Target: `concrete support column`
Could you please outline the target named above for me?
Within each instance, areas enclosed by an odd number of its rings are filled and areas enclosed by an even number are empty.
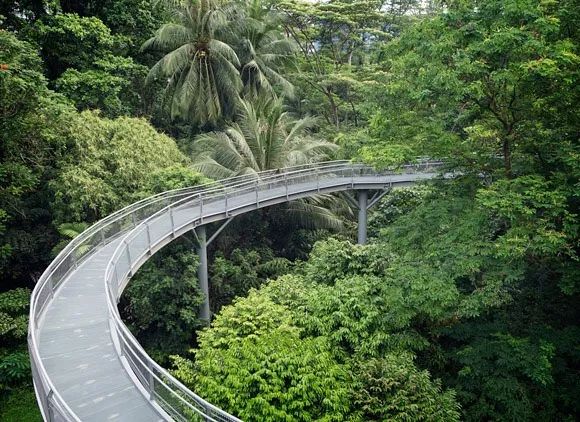
[[[359,210],[358,217],[358,244],[366,244],[367,238],[367,217],[368,195],[368,191],[360,190],[358,193],[358,206]]]
[[[195,229],[197,233],[198,243],[198,250],[197,250],[200,262],[198,269],[198,274],[199,286],[205,298],[203,303],[201,306],[199,315],[201,319],[207,321],[208,324],[210,320],[209,291],[208,274],[207,243],[206,232],[206,226],[200,226]]]

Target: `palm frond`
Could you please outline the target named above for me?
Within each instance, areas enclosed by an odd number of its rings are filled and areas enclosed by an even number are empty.
[[[147,78],[147,83],[162,77],[168,79],[165,93],[170,99],[170,110],[172,118],[180,117],[201,125],[208,123],[215,124],[224,117],[231,117],[235,109],[235,105],[242,87],[238,71],[239,59],[232,46],[227,43],[234,10],[238,6],[218,0],[186,1],[169,1],[168,5],[173,13],[173,22],[162,26],[153,37],[144,43],[142,49],[150,49],[171,50],[152,67]]]
[[[240,155],[244,157],[244,163],[246,167],[250,167],[259,172],[261,168],[256,160],[256,155],[251,143],[249,141],[250,138],[246,137],[238,125],[236,125],[225,130],[231,140],[236,149],[240,152]]]
[[[213,179],[218,180],[228,178],[236,175],[236,173],[216,161],[211,157],[201,155],[203,156],[198,156],[196,160],[192,166],[193,169],[202,173]]]
[[[145,82],[150,83],[157,78],[164,78],[169,77],[169,83],[174,83],[181,76],[182,72],[189,68],[191,52],[190,45],[186,44],[167,54],[161,59],[151,68]]]
[[[141,52],[150,49],[158,49],[164,51],[176,49],[184,44],[191,43],[193,39],[191,32],[188,28],[181,24],[175,23],[168,23],[163,25],[160,29],[156,31],[155,36],[151,37],[141,46]]]
[[[72,239],[76,237],[88,228],[89,224],[82,222],[74,222],[70,223],[64,223],[58,226],[57,230],[58,230],[59,234],[67,238]]]
[[[210,52],[214,52],[222,56],[229,62],[236,66],[240,66],[240,63],[238,57],[233,48],[224,42],[216,39],[213,39],[208,42],[208,48]]]
[[[343,220],[326,208],[309,202],[306,200],[299,200],[290,202],[285,210],[285,216],[287,216],[289,220],[301,227],[312,229],[322,229],[341,230],[343,227]]]
[[[284,144],[290,144],[294,142],[296,138],[300,137],[304,134],[310,129],[316,125],[317,119],[311,116],[307,116],[303,118],[298,120],[293,120],[287,119],[289,122],[290,129],[284,141]]]

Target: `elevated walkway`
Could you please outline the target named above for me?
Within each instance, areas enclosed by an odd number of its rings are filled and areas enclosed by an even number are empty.
[[[418,181],[434,178],[442,163],[428,162],[404,167],[401,173],[377,172],[366,166],[339,161],[302,166],[232,178],[197,187],[169,191],[138,202],[98,222],[73,240],[57,257],[41,277],[32,294],[28,340],[36,394],[44,419],[48,421],[141,421],[178,420],[239,421],[235,417],[217,408],[190,391],[148,356],[119,318],[117,303],[130,278],[150,256],[177,237],[211,222],[222,220],[263,207],[319,194],[349,190],[359,190],[359,222],[366,221],[366,210],[380,197],[368,198],[367,192],[412,185]],[[359,229],[359,241],[364,242],[367,234]]]

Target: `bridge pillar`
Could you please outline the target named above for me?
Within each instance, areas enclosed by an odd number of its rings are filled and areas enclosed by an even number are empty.
[[[361,190],[357,192],[358,198],[358,206],[359,210],[358,215],[358,244],[366,244],[367,238],[367,220],[368,198],[368,191],[365,190]]]
[[[209,290],[208,275],[207,243],[206,232],[206,227],[202,225],[196,228],[198,243],[198,248],[197,250],[200,262],[198,269],[198,277],[200,290],[204,296],[204,301],[200,309],[200,318],[208,323],[210,322]]]

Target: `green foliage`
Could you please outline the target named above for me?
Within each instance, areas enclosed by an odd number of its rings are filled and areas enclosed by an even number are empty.
[[[147,194],[154,194],[176,189],[194,186],[204,184],[212,181],[191,168],[181,165],[172,165],[168,167],[161,168],[147,175],[144,182],[143,192]]]
[[[50,78],[56,78],[68,68],[86,69],[90,68],[96,57],[103,57],[114,48],[118,41],[107,26],[99,19],[95,17],[86,17],[70,13],[52,15],[44,21],[38,23],[36,28],[38,40],[42,43],[43,53],[50,71]]]
[[[266,279],[287,273],[291,268],[291,262],[283,258],[274,257],[272,250],[265,248],[258,250],[246,249],[242,250],[237,248],[226,258],[222,253],[216,254],[210,267],[210,297],[212,297],[211,305],[214,312],[218,311],[222,306],[231,303],[234,298],[245,296],[251,288],[258,288]]]
[[[0,6],[0,21],[2,24],[3,28],[10,30],[17,30],[21,28],[29,22],[37,19],[41,17],[54,7],[52,0],[21,0],[16,2],[3,2]]]
[[[11,244],[0,244],[0,268],[3,268],[11,253],[12,249]],[[0,236],[2,236],[2,241],[4,241],[3,236],[6,230],[5,223],[8,217],[8,215],[4,209],[0,209]]]
[[[246,299],[239,299],[234,306],[225,308],[216,318],[211,330],[201,333],[195,363],[179,358],[175,362],[177,366],[176,376],[194,386],[197,391],[212,402],[232,412],[245,420],[341,420],[348,407],[348,373],[346,368],[334,361],[327,342],[324,338],[301,339],[297,328],[292,325],[285,308],[254,292]]]
[[[218,126],[234,117],[240,96],[250,100],[264,95],[273,98],[279,93],[289,96],[293,96],[293,85],[280,73],[284,66],[293,56],[294,45],[282,32],[278,16],[267,1],[233,1],[213,0],[203,2],[191,3],[187,1],[167,2],[172,12],[172,22],[164,24],[155,35],[143,44],[142,50],[168,53],[151,68],[148,78],[149,83],[157,81],[165,86],[164,96],[167,101],[167,109],[172,119],[179,118],[199,128]]]
[[[415,187],[394,190],[390,192],[373,207],[373,211],[368,215],[368,228],[369,236],[378,236],[381,229],[393,223],[398,218],[412,211],[417,207],[422,205],[422,200],[425,195],[428,195],[430,187],[426,186],[413,186]]]
[[[50,227],[48,204],[49,196],[45,181],[52,176],[57,160],[65,150],[64,129],[72,111],[62,98],[49,91],[42,73],[41,62],[34,47],[30,44],[19,40],[11,33],[0,30],[0,64],[6,67],[0,70],[0,131],[2,138],[0,145],[0,251],[0,265],[5,289],[15,286],[27,285],[33,278],[31,274],[46,265],[47,253],[52,246],[52,231]]]
[[[348,391],[347,384],[348,374],[345,369],[334,361],[326,343],[323,338],[300,339],[297,335],[291,335],[276,330],[255,340],[248,338],[226,350],[214,352],[216,358],[210,359],[197,355],[200,373],[196,384],[201,392],[212,401],[231,410],[246,420],[262,420],[266,421],[285,420],[341,420],[348,407]]]
[[[414,154],[444,157],[470,171],[492,172],[501,170],[507,176],[529,170],[531,162],[538,160],[537,165],[561,160],[569,153],[570,132],[564,128],[577,126],[577,119],[570,114],[569,105],[578,101],[578,89],[569,84],[578,77],[578,56],[574,42],[563,28],[572,16],[559,13],[553,2],[527,1],[489,1],[484,4],[471,1],[451,3],[447,11],[409,27],[402,36],[384,48],[384,67],[389,73],[381,106],[371,123],[372,132],[380,141],[381,151],[377,155],[389,155],[389,149],[412,148]]]
[[[8,422],[42,422],[43,420],[36,400],[36,396],[33,388],[30,385],[29,387],[16,389],[12,391],[6,398],[0,398],[0,420]]]
[[[165,167],[180,165],[183,169],[187,161],[170,137],[157,133],[145,120],[125,117],[114,120],[105,119],[93,112],[83,112],[70,123],[69,136],[70,141],[69,154],[61,163],[59,174],[50,184],[54,192],[54,200],[53,205],[56,221],[94,221],[130,203],[143,194],[138,193],[146,187],[151,176]]]
[[[198,307],[203,301],[203,295],[199,292],[197,274],[198,258],[191,250],[191,245],[181,242],[167,247],[150,260],[135,274],[123,295],[121,306],[125,319],[142,344],[159,359],[165,359],[167,354],[185,351],[195,338],[195,331],[203,326],[203,321],[198,319]]]
[[[462,297],[454,314],[431,327],[431,345],[419,356],[458,392],[465,420],[572,420],[577,410],[569,396],[579,390],[571,373],[579,358],[570,352],[568,340],[576,330],[577,313],[568,304],[577,299],[578,283],[577,181],[578,177],[576,133],[579,119],[571,113],[579,99],[578,80],[578,33],[570,28],[570,20],[578,15],[570,2],[512,1],[448,2],[446,12],[419,21],[383,49],[384,89],[370,123],[371,140],[360,151],[369,162],[381,164],[410,148],[412,155],[443,157],[465,174],[477,174],[477,178],[468,177],[446,190],[437,189],[437,196],[428,195],[411,213],[396,220],[378,236],[411,265],[421,262],[452,277]]]
[[[540,256],[545,257],[563,255],[577,260],[576,247],[579,232],[578,215],[571,212],[568,206],[567,186],[555,186],[543,177],[539,176],[523,176],[513,180],[501,180],[478,192],[478,202],[491,211],[494,215],[508,229],[497,241],[498,254],[516,258],[524,256]]]
[[[365,145],[360,148],[358,155],[361,160],[379,169],[390,169],[395,168],[402,164],[408,163],[413,161],[416,155],[416,151],[411,146],[396,144],[391,144],[387,147],[377,149],[376,145],[370,146]]]
[[[137,64],[130,59],[112,55],[108,55],[101,59],[97,60],[91,68],[85,71],[80,71],[74,68],[67,69],[55,82],[56,89],[72,101],[79,110],[94,109],[100,109],[107,117],[114,117],[131,114],[133,112],[138,112],[141,105],[141,93],[143,89],[143,83],[146,73],[146,67]]]
[[[416,264],[412,266],[399,262],[393,262],[381,277],[369,274],[364,266],[362,271],[354,268],[337,280],[334,285],[314,287],[306,306],[312,317],[306,317],[304,323],[307,331],[326,336],[335,344],[349,354],[355,352],[361,355],[379,356],[390,351],[401,350],[420,350],[427,345],[426,339],[418,332],[416,322],[420,321],[424,324],[432,324],[451,316],[458,302],[460,295],[451,278],[443,274],[435,272],[427,266]]]
[[[56,257],[61,250],[65,248],[68,243],[88,228],[88,223],[66,223],[60,224],[56,229],[63,238],[52,250],[52,255]],[[89,245],[84,245],[79,247],[79,253],[81,256],[89,251]]]
[[[367,276],[365,277],[355,276],[341,279],[333,286],[326,286],[315,289],[315,293],[310,297],[307,306],[308,312],[312,317],[306,319],[305,323],[308,332],[328,337],[335,346],[339,347],[348,354],[357,353],[364,355],[376,356],[388,350],[423,346],[421,341],[414,338],[413,333],[405,333],[404,329],[409,326],[413,313],[405,303],[404,293],[399,286],[390,286],[378,277]]]
[[[463,406],[464,417],[468,420],[494,419],[501,420],[525,419],[533,415],[539,419],[572,420],[578,409],[575,398],[580,388],[580,384],[573,374],[573,367],[580,357],[575,349],[579,331],[574,323],[577,319],[577,298],[563,296],[556,283],[546,283],[545,275],[539,271],[529,275],[525,281],[519,285],[517,300],[477,319],[444,329],[441,343],[447,346],[444,354],[438,353],[433,366],[457,392]]]
[[[206,347],[209,354],[214,349],[227,349],[247,338],[252,339],[257,339],[275,330],[295,335],[298,331],[292,323],[291,316],[283,305],[276,304],[266,296],[260,294],[255,290],[251,290],[249,296],[236,299],[232,306],[225,307],[219,314],[212,323],[211,329],[200,333],[199,338],[200,350]]]
[[[325,117],[328,124],[333,125],[338,132],[342,122],[358,125],[359,111],[356,106],[364,87],[369,79],[358,69],[368,62],[368,53],[373,44],[370,40],[385,41],[389,36],[387,27],[384,23],[392,13],[382,1],[356,1],[309,2],[292,0],[277,2],[276,7],[282,17],[285,30],[299,47],[301,55],[297,63],[300,70],[292,75],[291,80],[299,87],[297,91],[305,93],[297,98],[300,108],[305,107],[307,112]],[[403,5],[413,2],[396,2]]]
[[[295,274],[287,274],[269,281],[260,288],[260,292],[275,303],[286,307],[291,313],[296,324],[300,324],[304,317],[307,305],[311,295],[313,284],[306,280],[304,276]]]
[[[431,380],[428,372],[418,370],[413,362],[413,355],[406,353],[400,354],[389,354],[382,358],[365,359],[357,361],[355,365],[355,379],[352,387],[355,412],[355,420],[424,421],[460,421],[459,405],[455,399],[455,393],[451,390],[442,391],[440,382]]]
[[[28,381],[30,374],[30,360],[25,348],[28,324],[28,311],[30,296],[30,290],[22,288],[19,288],[0,293],[0,338],[1,342],[0,351],[0,394],[19,386]]]
[[[30,293],[29,289],[20,288],[0,293],[0,335],[3,339],[3,344],[8,345],[25,340],[27,332],[28,318],[27,312],[29,303]]]
[[[21,384],[30,377],[30,359],[27,352],[14,352],[0,357],[0,389],[3,390],[8,386]]]
[[[381,241],[400,254],[402,265],[413,267],[420,263],[431,268],[433,274],[453,282],[462,293],[462,300],[457,312],[457,316],[473,317],[490,307],[497,307],[511,300],[511,294],[514,284],[522,279],[524,270],[522,261],[500,256],[490,245],[498,229],[490,218],[488,213],[476,206],[470,198],[444,194],[437,199],[426,197],[424,202],[412,212],[399,218],[389,227],[383,231]]]
[[[339,280],[351,275],[382,275],[388,265],[388,258],[383,253],[384,249],[378,245],[370,245],[366,247],[359,245],[355,245],[347,241],[341,241],[331,238],[325,241],[316,243],[305,266],[304,270],[308,279],[320,284],[326,284],[332,286]]]
[[[251,290],[247,298],[235,300],[232,305],[224,307],[209,329],[199,335],[199,347],[195,352],[195,362],[179,357],[174,358],[176,376],[213,400],[241,417],[252,420],[311,419],[333,420],[338,419],[367,420],[371,414],[379,418],[445,420],[458,420],[458,406],[452,391],[443,392],[439,383],[430,381],[428,373],[417,370],[410,354],[399,355],[410,348],[424,348],[426,343],[411,326],[414,317],[439,319],[455,298],[440,286],[423,283],[430,281],[426,273],[418,281],[417,273],[402,275],[394,268],[392,278],[383,280],[366,272],[366,265],[346,266],[339,260],[335,272],[344,272],[332,285],[309,280],[308,276],[286,275],[268,283],[258,290]],[[349,243],[328,240],[333,249],[353,247]],[[321,241],[312,253],[320,260],[321,251],[329,251]],[[378,378],[375,371],[387,371],[388,377]],[[300,396],[303,387],[310,391],[309,396]],[[316,374],[317,369],[326,375],[318,379]],[[426,299],[425,290],[434,292]],[[304,274],[317,274],[312,269]],[[368,367],[362,362],[375,362]],[[317,414],[309,407],[316,405]],[[345,356],[357,356],[352,361]],[[369,355],[378,357],[369,361]]]
[[[127,46],[133,49],[137,48],[146,40],[152,36],[155,31],[160,25],[165,16],[165,8],[162,2],[154,0],[104,0],[97,3],[101,8],[96,13],[99,18],[116,34],[121,34],[124,36],[123,41],[130,45]]]
[[[458,372],[461,388],[459,393],[466,404],[470,406],[470,420],[479,420],[489,418],[499,420],[525,420],[533,417],[533,409],[531,402],[536,391],[530,391],[527,385],[530,381],[539,387],[554,383],[551,372],[555,346],[543,341],[535,344],[526,338],[517,338],[507,334],[498,333],[486,338],[480,338],[457,352],[457,359],[462,368]]]
[[[126,45],[132,38],[114,34],[97,16],[82,16],[72,13],[63,13],[48,17],[37,24],[34,35],[41,46],[50,79],[54,81],[55,88],[69,98],[79,110],[92,109],[99,109],[109,117],[143,113],[145,96],[144,87],[144,79],[147,73],[147,67],[137,63],[130,57],[123,57],[128,51]]]
[[[255,98],[265,95],[276,96],[276,92],[280,91],[284,96],[293,97],[294,93],[294,87],[280,72],[284,64],[290,64],[296,46],[280,31],[280,16],[274,11],[270,2],[262,0],[246,0],[244,5],[245,19],[241,24],[237,23],[235,32],[241,35],[235,49],[240,60],[240,76],[244,87],[243,96],[248,99]]]

